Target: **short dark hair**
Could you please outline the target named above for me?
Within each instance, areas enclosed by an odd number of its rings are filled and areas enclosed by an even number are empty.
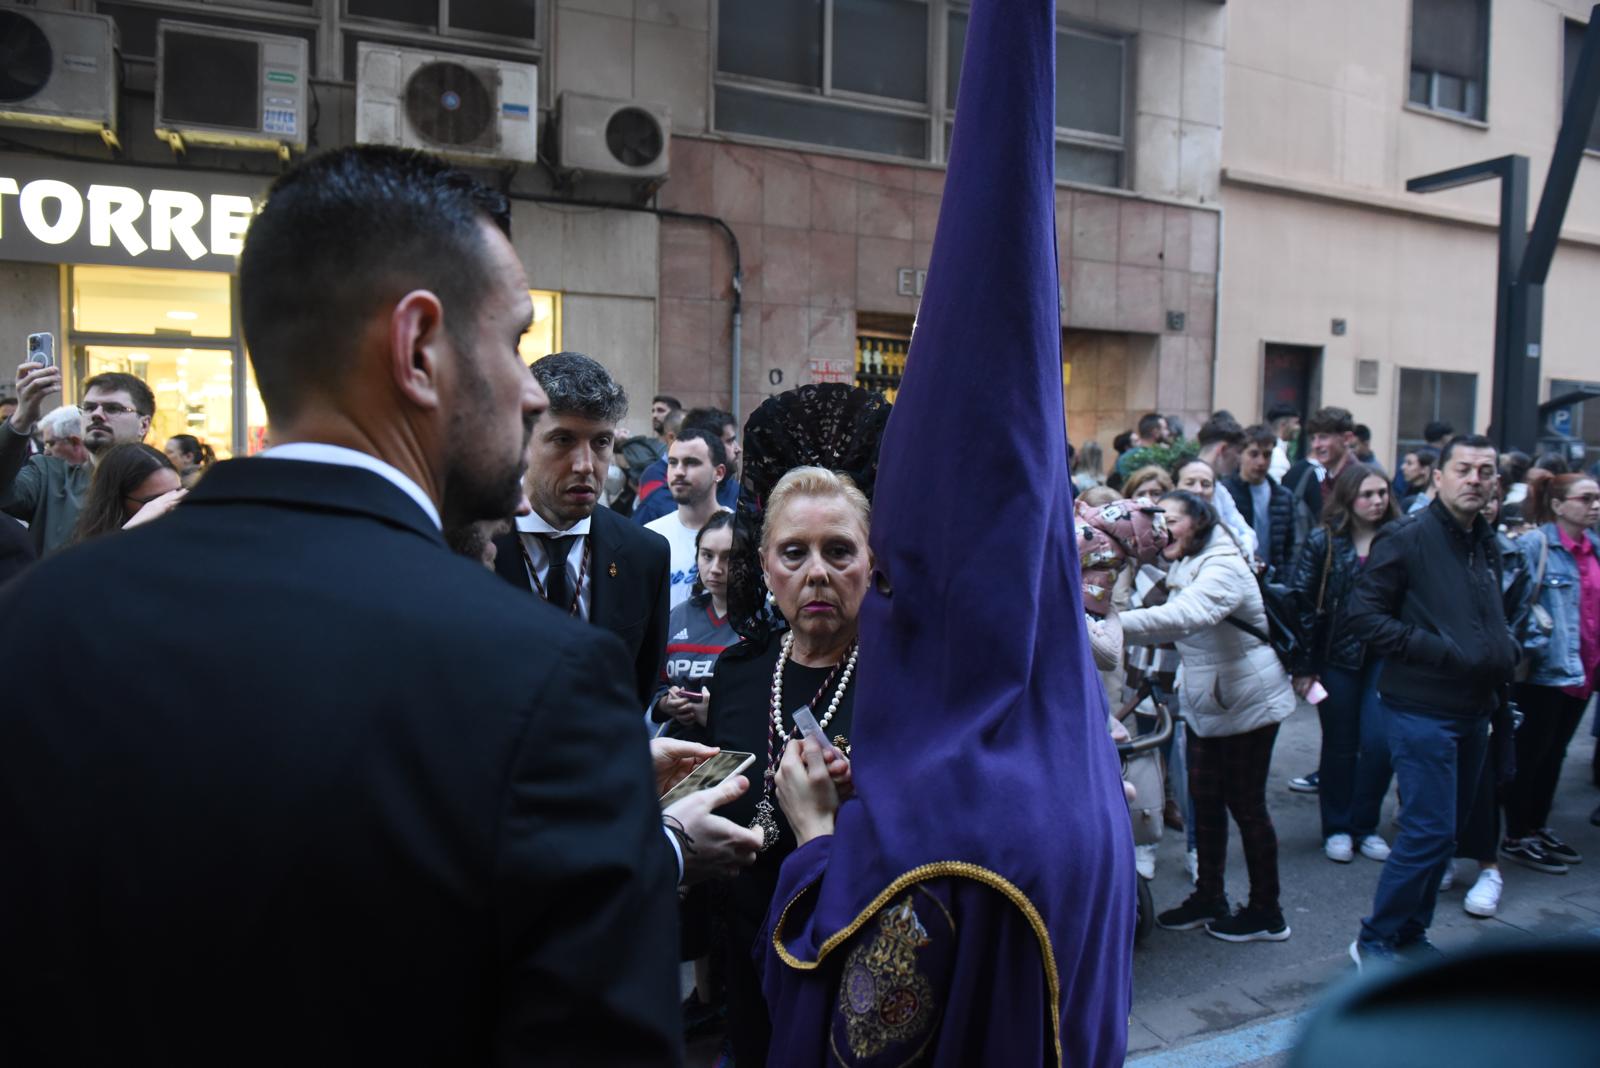
[[[725,427],[733,426],[737,429],[737,422],[730,413],[714,407],[697,407],[686,412],[683,419],[682,429],[702,429],[714,434],[720,438]]]
[[[1272,452],[1279,440],[1276,433],[1269,424],[1254,424],[1243,431],[1247,444],[1253,444],[1268,453]]]
[[[92,389],[98,389],[105,392],[124,392],[128,394],[136,411],[142,416],[153,417],[156,411],[156,404],[153,392],[143,380],[134,375],[120,372],[105,372],[93,376],[83,382],[82,392],[85,394]]]
[[[1150,412],[1141,416],[1137,423],[1137,433],[1140,438],[1148,438],[1158,430],[1161,422],[1165,421],[1166,417],[1158,413]]]
[[[1264,416],[1269,423],[1287,418],[1300,416],[1300,409],[1292,404],[1281,402],[1270,406]]]
[[[1367,424],[1354,424],[1353,431],[1356,438],[1364,443],[1370,443],[1371,437],[1371,431]]]
[[[589,420],[605,424],[616,424],[626,414],[628,403],[625,391],[598,362],[580,352],[564,351],[542,357],[531,365],[530,371],[549,397],[550,414],[574,414]]]
[[[1448,462],[1454,450],[1458,448],[1484,448],[1495,449],[1495,443],[1488,437],[1478,434],[1465,434],[1451,437],[1440,450],[1439,465],[1441,467]]]
[[[1447,438],[1454,434],[1454,426],[1446,421],[1430,421],[1424,426],[1423,437],[1426,442],[1432,442]]]
[[[1219,522],[1218,513],[1213,505],[1202,497],[1190,491],[1180,490],[1171,490],[1161,496],[1160,502],[1175,501],[1180,503],[1193,524],[1189,550],[1185,555],[1193,555],[1206,546]]]
[[[652,399],[652,406],[656,403],[664,403],[672,410],[679,410],[683,407],[681,401],[677,398],[671,395],[657,394]]]
[[[1424,445],[1407,451],[1415,456],[1419,465],[1429,468],[1437,467],[1439,460],[1439,450],[1431,446]]]
[[[1197,434],[1197,442],[1203,447],[1218,442],[1236,446],[1243,446],[1248,438],[1235,417],[1229,412],[1223,410],[1215,413],[1202,424]]]
[[[1570,472],[1571,468],[1565,456],[1558,452],[1550,451],[1541,454],[1529,470],[1535,469],[1547,471],[1553,474],[1565,474]]]
[[[1354,428],[1353,416],[1349,410],[1334,405],[1318,409],[1307,421],[1306,429],[1309,434],[1329,433],[1336,434],[1352,432]]]
[[[1128,431],[1124,431],[1113,437],[1113,447],[1116,452],[1121,453],[1126,452],[1130,449],[1132,442],[1132,432]]]
[[[719,434],[715,434],[700,428],[691,428],[685,427],[678,434],[674,445],[693,440],[700,441],[706,444],[712,466],[727,466],[727,457],[726,450]]]
[[[433,291],[447,310],[445,324],[453,340],[463,347],[490,279],[481,228],[487,221],[509,236],[510,215],[508,198],[440,159],[420,151],[375,145],[355,145],[317,155],[277,179],[247,233],[239,265],[241,318],[262,399],[274,420],[293,419],[309,397],[336,389],[351,369],[350,354],[337,342],[385,304],[416,288]]]

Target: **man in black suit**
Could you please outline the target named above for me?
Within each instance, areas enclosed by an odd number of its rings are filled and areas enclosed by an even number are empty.
[[[674,870],[620,641],[528,603],[478,566],[447,552],[440,529],[510,514],[518,500],[529,432],[545,401],[516,352],[532,313],[503,197],[424,154],[360,145],[316,158],[278,180],[245,240],[240,282],[244,328],[277,445],[262,457],[218,464],[170,517],[47,558],[0,594],[0,641],[27,654],[0,712],[0,1064],[55,1065],[678,1063],[680,1057]],[[195,652],[194,621],[204,619],[208,641]]]
[[[517,517],[515,530],[496,539],[495,570],[509,583],[538,596],[562,611],[620,636],[633,662],[632,679],[641,715],[657,689],[668,633],[671,547],[657,534],[640,528],[608,508],[597,507],[615,444],[616,426],[627,411],[627,395],[598,362],[580,353],[562,352],[535,361],[531,373],[549,399],[549,407],[534,425],[525,489],[533,514]],[[551,573],[552,552],[566,564]]]

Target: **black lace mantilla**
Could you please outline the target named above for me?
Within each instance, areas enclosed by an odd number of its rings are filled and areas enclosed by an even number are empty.
[[[735,517],[728,592],[729,610],[733,628],[746,639],[763,644],[772,632],[784,628],[784,621],[766,604],[767,589],[761,571],[758,551],[764,503],[781,477],[796,466],[819,466],[849,476],[870,500],[873,495],[880,446],[891,407],[881,394],[842,383],[806,385],[769,398],[751,414],[743,430],[742,488]]]

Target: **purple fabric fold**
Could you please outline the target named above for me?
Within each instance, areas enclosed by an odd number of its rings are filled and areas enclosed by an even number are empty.
[[[842,807],[831,843],[809,845],[787,860],[763,947],[775,1036],[774,1063],[810,1063],[790,1056],[796,1027],[780,967],[825,987],[827,968],[799,969],[775,956],[769,933],[802,888],[809,887],[777,932],[798,962],[843,953],[870,929],[863,919],[913,884],[955,881],[942,892],[967,910],[967,927],[1025,931],[1028,939],[1004,938],[991,949],[958,937],[959,969],[989,976],[1027,1004],[1029,983],[1044,976],[1066,1064],[1121,1065],[1125,1048],[1135,904],[1132,837],[1103,694],[1086,639],[1067,465],[1054,207],[1054,7],[1050,0],[976,0],[969,24],[953,149],[926,288],[903,380],[881,450],[871,536],[877,572],[863,608],[853,756],[858,798]],[[965,1010],[944,1005],[946,1021]]]

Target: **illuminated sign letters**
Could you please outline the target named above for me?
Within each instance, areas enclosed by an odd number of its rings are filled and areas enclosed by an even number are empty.
[[[267,179],[245,175],[179,171],[69,162],[0,154],[0,260],[106,264],[232,270],[254,210],[254,200],[264,189]]]

